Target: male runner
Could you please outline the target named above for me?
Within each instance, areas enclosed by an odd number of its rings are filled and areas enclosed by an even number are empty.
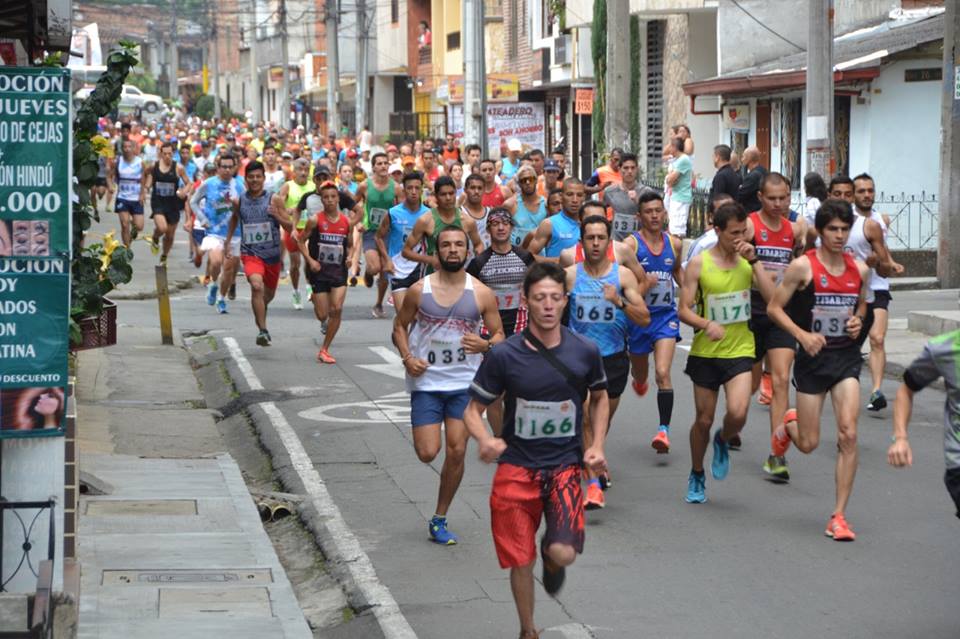
[[[639,169],[637,155],[630,153],[624,153],[620,162],[620,169],[621,181],[612,183],[603,190],[602,203],[608,208],[608,218],[612,220],[615,240],[624,241],[637,231],[638,225],[639,200],[642,195],[648,192],[655,192],[654,190],[641,184],[638,180]]]
[[[264,190],[274,194],[278,194],[286,180],[286,175],[279,164],[279,156],[275,147],[271,145],[268,145],[263,148],[262,155],[265,173]]]
[[[513,232],[512,243],[523,247],[525,242],[529,245],[529,239],[536,231],[541,222],[547,218],[546,198],[537,193],[537,177],[534,169],[529,166],[524,166],[519,169],[516,178],[520,188],[519,198],[515,199],[516,203],[514,217],[516,223]]]
[[[225,295],[234,284],[237,270],[239,266],[239,248],[240,238],[238,234],[227,235],[227,230],[232,217],[234,204],[245,189],[244,185],[233,178],[237,161],[231,153],[223,152],[216,157],[217,175],[206,180],[194,191],[190,201],[198,222],[205,230],[199,249],[201,253],[207,255],[209,282],[206,300],[209,305],[216,305],[217,313],[224,314],[228,312]],[[231,259],[225,259],[224,247],[228,237],[231,244]]]
[[[826,393],[830,392],[837,421],[836,503],[824,534],[838,541],[853,541],[856,537],[844,517],[857,467],[857,423],[859,411],[861,357],[857,338],[863,327],[869,281],[869,268],[844,251],[855,216],[848,203],[830,198],[822,204],[815,217],[815,226],[821,240],[820,246],[809,251],[791,263],[768,306],[769,318],[795,338],[800,346],[794,368],[794,378],[797,391],[797,409],[787,414],[770,439],[774,456],[783,456],[792,441],[802,453],[811,453],[819,444],[821,415]],[[791,303],[790,315],[784,310]]]
[[[339,208],[340,196],[338,187],[331,180],[320,185],[319,195],[315,194],[308,198],[306,209],[309,215],[304,228],[297,236],[299,249],[307,264],[307,276],[312,292],[311,298],[316,316],[324,328],[324,339],[316,360],[326,364],[336,364],[336,359],[328,352],[341,323],[343,303],[345,299],[347,274],[346,257],[352,229],[356,221],[349,218],[346,212]],[[318,207],[316,199],[321,200]]]
[[[281,227],[289,231],[293,229],[293,224],[286,212],[281,197],[265,189],[265,166],[255,159],[247,165],[245,174],[246,190],[235,204],[227,233],[231,238],[239,225],[240,232],[240,256],[244,271],[251,290],[251,304],[258,331],[256,342],[259,346],[268,346],[272,343],[266,324],[267,308],[274,297],[278,284],[281,266]],[[228,261],[231,256],[229,243],[224,246],[224,256]]]
[[[511,242],[515,221],[509,210],[504,207],[491,210],[487,217],[487,222],[491,244],[471,261],[467,268],[467,272],[490,288],[496,297],[498,309],[504,333],[506,337],[523,330],[526,324],[526,309],[521,306],[522,284],[528,267],[536,261],[530,253]],[[488,419],[495,434],[499,436],[502,431],[502,402],[498,399],[488,406]]]
[[[570,309],[569,326],[571,331],[585,337],[599,346],[607,377],[609,404],[607,430],[614,416],[629,376],[630,361],[627,355],[626,345],[629,321],[644,327],[650,325],[650,313],[647,308],[637,279],[633,272],[610,259],[611,223],[602,215],[587,215],[581,223],[581,232],[584,260],[566,268],[566,287],[570,292]],[[586,472],[588,478],[585,505],[586,509],[599,509],[606,505],[599,475],[587,467]],[[584,433],[584,444],[588,449],[592,442],[592,436]]]
[[[585,198],[584,184],[578,178],[567,178],[563,183],[563,210],[558,214],[544,219],[539,225],[528,246],[528,250],[538,257],[538,261],[558,262],[563,249],[575,246],[580,239],[580,222],[579,213]]]
[[[431,463],[441,450],[441,422],[444,426],[446,455],[441,473],[437,507],[428,527],[430,538],[439,545],[457,544],[457,536],[447,529],[446,514],[462,479],[468,434],[463,421],[463,412],[469,400],[468,389],[482,358],[480,354],[489,351],[504,338],[495,296],[488,288],[464,271],[468,240],[463,228],[447,226],[437,236],[437,260],[441,269],[410,287],[394,320],[393,340],[399,352],[406,371],[407,388],[411,395],[411,417],[414,445],[418,458],[424,463]],[[491,336],[489,341],[478,335],[481,318]]]
[[[695,419],[690,430],[692,467],[688,480],[687,503],[702,503],[706,502],[704,459],[716,410],[720,386],[724,388],[726,408],[722,428],[717,430],[713,439],[712,475],[717,480],[725,479],[729,471],[729,441],[740,432],[746,421],[751,391],[751,373],[756,345],[749,327],[752,283],[758,287],[764,300],[770,297],[774,289],[773,281],[756,255],[754,246],[745,240],[747,214],[739,204],[731,202],[720,206],[714,214],[714,225],[718,239],[717,245],[690,260],[684,273],[678,310],[679,319],[696,330],[685,371],[694,384]]]
[[[761,210],[749,214],[746,235],[746,239],[756,247],[756,254],[776,287],[782,279],[783,274],[793,258],[794,250],[804,245],[807,235],[804,218],[792,223],[785,219],[789,213],[790,199],[790,185],[788,179],[775,171],[762,177],[758,194]],[[766,306],[758,290],[752,291],[750,328],[755,340],[755,363],[753,368],[752,385],[753,393],[760,387],[763,361],[766,355],[769,367],[771,387],[769,416],[771,433],[782,424],[789,402],[789,377],[796,349],[796,341],[792,336],[771,321],[766,312]],[[762,469],[776,481],[789,481],[789,470],[786,460],[770,453]]]
[[[376,235],[382,221],[387,215],[388,211],[400,201],[400,188],[389,175],[389,162],[386,154],[381,152],[373,155],[372,160],[373,175],[360,184],[356,193],[357,204],[356,211],[362,214],[361,224],[362,228],[362,247],[365,264],[364,280],[367,287],[372,287],[375,276],[382,274],[381,255],[376,244]],[[379,319],[384,318],[383,302],[388,284],[387,278],[381,275],[378,282],[376,300],[371,312],[373,317]]]
[[[404,257],[402,253],[406,241],[413,231],[417,221],[422,216],[431,210],[422,203],[422,190],[423,180],[419,171],[403,175],[402,184],[404,198],[401,203],[391,208],[388,214],[381,223],[377,231],[376,239],[383,261],[383,272],[390,274],[393,303],[396,309],[401,309],[403,302],[403,298],[407,290],[422,277],[422,264]],[[413,249],[422,252],[422,243]]]
[[[299,290],[301,261],[298,234],[305,228],[306,220],[298,211],[297,206],[307,194],[316,191],[315,184],[309,180],[310,163],[304,158],[299,158],[293,162],[293,178],[283,184],[277,193],[284,201],[284,205],[289,217],[294,223],[295,231],[282,231],[282,240],[289,255],[289,274],[292,287],[292,304],[294,309],[299,310],[303,309],[302,298]]]
[[[173,144],[166,142],[161,145],[159,160],[146,174],[144,189],[148,190],[152,188],[151,199],[151,217],[154,221],[155,228],[150,244],[151,250],[155,255],[160,249],[161,236],[162,242],[161,265],[166,264],[169,253],[172,247],[184,200],[189,196],[192,184],[183,166],[173,160]]]
[[[496,180],[497,176],[496,163],[491,159],[482,159],[479,164],[479,173],[484,180],[484,190],[482,198],[483,205],[493,208],[503,206],[506,201],[514,196],[508,187],[498,184]]]
[[[473,218],[469,215],[463,216],[461,210],[456,204],[456,185],[449,176],[442,176],[435,181],[435,193],[437,201],[437,208],[425,213],[418,219],[403,248],[402,254],[406,259],[426,265],[428,273],[439,270],[441,266],[436,248],[439,234],[443,229],[451,226],[463,229],[469,238],[470,246],[476,254],[485,249]],[[425,243],[425,252],[418,249],[421,241]]]
[[[483,179],[478,175],[472,175],[467,177],[463,192],[464,196],[461,210],[469,216],[474,222],[481,240],[485,246],[489,247],[490,243],[490,236],[487,223],[488,215],[491,209],[483,205],[482,199],[483,191]]]
[[[115,210],[118,214],[121,225],[121,238],[125,247],[129,248],[132,241],[144,227],[143,208],[146,191],[145,185],[147,178],[142,159],[135,152],[135,142],[128,138],[124,138],[121,145],[122,153],[115,163],[113,173],[108,175],[108,190],[117,192]],[[117,189],[113,183],[115,179],[117,183]]]
[[[956,508],[956,514],[960,518],[960,329],[932,338],[926,345],[921,355],[910,364],[903,376],[903,382],[899,388],[894,406],[892,443],[888,450],[888,462],[895,467],[912,466],[912,452],[907,436],[914,395],[941,377],[945,380],[946,398],[944,409],[944,451],[946,466],[944,481]]]
[[[658,389],[657,400],[659,415],[659,428],[650,445],[659,453],[666,454],[670,450],[669,433],[674,401],[671,371],[676,345],[680,338],[675,285],[681,282],[682,273],[681,264],[682,244],[679,239],[663,231],[666,212],[661,194],[651,189],[639,197],[639,216],[640,228],[624,240],[646,273],[656,277],[656,284],[647,290],[644,298],[651,317],[649,326],[631,324],[629,328],[629,350],[634,392],[643,397],[648,391],[649,355],[654,354],[655,378]],[[624,158],[622,166],[624,177],[627,173],[629,155]]]
[[[513,335],[486,358],[470,387],[470,401],[463,415],[470,435],[478,441],[481,461],[498,463],[490,497],[491,525],[500,568],[510,569],[510,583],[521,626],[520,639],[534,639],[539,636],[534,621],[534,592],[533,569],[537,556],[536,536],[542,517],[547,523],[539,546],[543,563],[542,582],[547,593],[555,597],[565,582],[565,570],[583,550],[585,520],[581,487],[581,464],[597,473],[605,471],[604,443],[608,420],[607,382],[598,346],[560,325],[566,298],[566,274],[554,263],[537,263],[530,268],[523,283],[524,303],[529,309],[530,325],[524,332]],[[485,408],[504,394],[505,416],[502,437],[489,435],[481,420]],[[584,451],[582,440],[585,402],[588,396],[593,444]]]

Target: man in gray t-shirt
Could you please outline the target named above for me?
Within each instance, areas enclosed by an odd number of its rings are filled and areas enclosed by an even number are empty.
[[[946,390],[946,399],[944,411],[945,442],[944,447],[946,467],[945,484],[957,508],[957,516],[960,517],[960,329],[933,338],[927,344],[922,353],[906,370],[894,404],[893,429],[893,442],[888,451],[888,460],[891,465],[899,467],[912,465],[912,453],[907,437],[907,431],[913,404],[913,395],[938,379],[943,377]]]

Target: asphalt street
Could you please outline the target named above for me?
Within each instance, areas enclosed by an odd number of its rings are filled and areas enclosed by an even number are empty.
[[[787,486],[769,483],[761,469],[770,445],[767,409],[752,403],[741,452],[732,452],[732,471],[724,482],[707,479],[708,503],[694,506],[683,502],[690,463],[687,433],[693,416],[691,383],[682,372],[687,352],[680,348],[672,368],[676,395],[670,455],[660,456],[648,445],[657,428],[655,391],[640,399],[628,387],[608,440],[607,455],[614,481],[604,510],[589,513],[585,552],[568,572],[567,586],[554,601],[537,586],[537,620],[547,637],[952,637],[960,635],[960,617],[955,606],[959,561],[950,551],[959,525],[943,485],[942,392],[927,389],[916,406],[911,432],[916,465],[903,471],[888,467],[885,456],[891,429],[891,410],[861,414],[859,434],[860,468],[847,516],[858,536],[856,543],[836,543],[822,534],[833,504],[836,433],[829,404],[824,412],[821,447],[809,456],[788,452],[793,479]],[[488,500],[493,468],[481,463],[471,442],[464,482],[449,514],[450,528],[460,535],[460,545],[440,548],[427,541],[427,521],[433,512],[442,457],[430,466],[419,463],[412,448],[407,399],[399,359],[390,342],[391,321],[370,318],[373,290],[349,289],[344,324],[331,350],[339,363],[325,366],[315,360],[321,328],[310,310],[292,310],[289,286],[282,286],[269,314],[272,347],[257,347],[247,287],[242,281],[228,315],[219,315],[205,303],[201,287],[180,292],[172,298],[174,324],[179,331],[208,331],[217,338],[234,337],[261,382],[297,435],[347,522],[417,635],[422,639],[516,637],[518,626],[506,572],[498,569],[490,533]],[[956,308],[956,291],[920,291],[895,294],[894,319],[915,308]],[[119,322],[141,326],[157,326],[157,302],[131,300],[120,303]],[[179,244],[170,260],[184,260],[185,247]],[[883,390],[892,398],[897,383],[886,380]],[[246,390],[240,374],[235,375],[241,393]]]

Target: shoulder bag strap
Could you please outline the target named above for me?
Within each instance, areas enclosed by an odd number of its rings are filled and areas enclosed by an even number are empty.
[[[534,346],[538,353],[556,370],[563,376],[566,382],[571,388],[575,390],[581,401],[586,400],[587,390],[586,385],[582,379],[578,377],[537,338],[532,334],[529,328],[525,328],[522,334],[527,341]]]

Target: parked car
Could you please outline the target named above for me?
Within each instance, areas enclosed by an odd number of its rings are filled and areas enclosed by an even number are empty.
[[[135,86],[126,84],[123,85],[120,103],[120,107],[133,110],[140,109],[149,113],[153,113],[161,110],[164,106],[162,98],[157,95],[145,93]],[[89,96],[94,87],[83,87],[74,94],[74,99],[75,103],[81,102]]]

